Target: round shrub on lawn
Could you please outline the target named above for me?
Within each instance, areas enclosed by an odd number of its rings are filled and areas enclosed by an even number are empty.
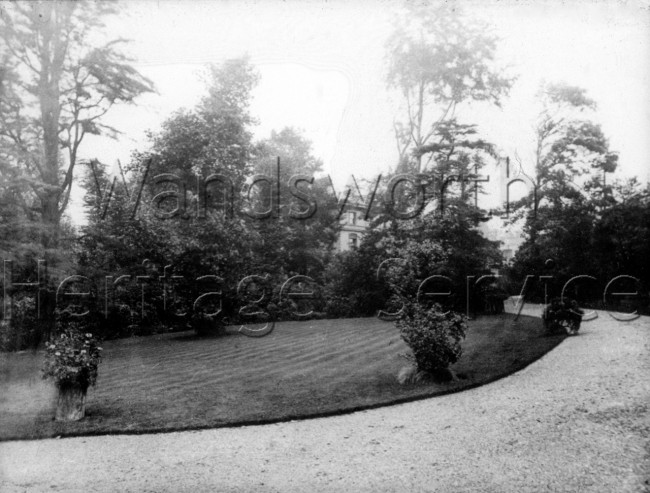
[[[411,359],[415,362],[418,370],[434,374],[438,374],[447,370],[448,366],[456,362],[462,354],[461,340],[465,338],[467,327],[467,320],[464,315],[451,311],[443,311],[440,305],[435,304],[430,308],[424,308],[417,303],[407,303],[402,314],[396,323],[402,338],[412,351]]]
[[[225,326],[222,319],[202,313],[193,313],[190,319],[190,325],[194,330],[198,336],[223,335],[225,334]]]

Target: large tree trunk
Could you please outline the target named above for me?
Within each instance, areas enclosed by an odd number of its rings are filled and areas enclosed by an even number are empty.
[[[77,421],[81,419],[85,416],[85,404],[87,388],[76,385],[67,385],[58,387],[58,395],[56,413],[56,421]]]
[[[43,225],[41,240],[43,247],[47,249],[56,249],[58,246],[60,227],[59,200],[59,194],[57,190],[53,192],[49,192],[41,198],[41,214]],[[55,188],[53,184],[51,188]]]
[[[63,27],[62,23],[65,18],[65,13],[56,8],[56,4],[45,4],[44,16],[47,21],[40,28],[41,39],[40,60],[40,70],[38,88],[41,122],[43,133],[42,139],[43,151],[43,160],[41,170],[41,178],[45,188],[42,193],[41,202],[42,219],[46,227],[43,243],[46,248],[57,248],[60,218],[59,209],[61,192],[59,171],[60,167],[60,144],[59,140],[61,108],[60,80],[63,69],[67,44],[63,35]]]

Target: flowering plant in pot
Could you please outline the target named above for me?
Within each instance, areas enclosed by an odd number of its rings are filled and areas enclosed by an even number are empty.
[[[46,353],[41,376],[54,380],[58,390],[56,421],[74,421],[82,419],[85,415],[85,401],[88,387],[96,383],[102,348],[98,346],[99,342],[92,333],[81,330],[80,323],[70,322],[56,336],[46,344]]]
[[[542,317],[547,332],[553,334],[559,334],[576,335],[579,330],[584,312],[578,305],[577,301],[566,297],[562,298],[554,298],[544,309]]]

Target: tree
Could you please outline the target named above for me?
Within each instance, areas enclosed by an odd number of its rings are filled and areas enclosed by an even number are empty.
[[[542,107],[535,125],[536,148],[533,157],[534,173],[530,180],[533,185],[527,195],[513,205],[515,212],[513,220],[524,219],[524,232],[527,238],[516,254],[513,267],[514,277],[546,272],[546,259],[552,259],[555,263],[556,288],[572,276],[581,274],[594,275],[599,269],[594,257],[592,247],[594,225],[599,212],[611,200],[611,188],[605,187],[604,176],[617,168],[618,154],[609,150],[609,143],[601,128],[588,118],[588,112],[596,109],[596,103],[587,96],[584,89],[562,83],[542,85],[540,96]]]
[[[624,182],[614,182],[611,187],[611,205],[605,209],[601,210],[596,219],[593,232],[593,250],[592,254],[597,263],[599,276],[602,280],[608,281],[620,275],[633,276],[640,280],[641,284],[645,290],[645,314],[650,310],[647,297],[650,285],[650,269],[647,261],[650,256],[650,183],[644,190],[636,179],[631,179]],[[632,286],[634,291],[639,286]]]
[[[84,229],[79,256],[80,267],[88,275],[150,275],[155,280],[164,275],[184,277],[174,287],[176,302],[164,303],[161,283],[154,284],[147,298],[152,316],[142,321],[139,313],[134,313],[134,325],[153,324],[185,327],[193,310],[192,302],[208,287],[195,279],[204,276],[217,276],[223,279],[223,316],[236,316],[237,307],[236,292],[239,281],[250,273],[253,237],[248,232],[245,219],[233,213],[239,206],[239,195],[232,192],[241,188],[251,167],[253,142],[250,127],[254,121],[248,110],[250,94],[259,76],[246,57],[209,67],[206,73],[206,94],[194,108],[179,110],[162,124],[160,130],[149,132],[151,147],[148,151],[135,151],[125,170],[122,183],[116,178],[109,207],[104,209],[108,197],[102,192],[112,190],[104,166],[94,162],[85,183],[89,223]],[[196,184],[215,174],[225,177],[233,186],[215,183],[197,191]],[[137,190],[145,179],[139,206],[135,214],[126,188]],[[131,308],[139,304],[139,287],[132,281],[131,286]],[[175,317],[176,312],[186,312],[189,316]],[[172,176],[171,181],[162,181],[163,175]],[[231,208],[226,204],[230,201],[238,203]],[[141,263],[149,260],[146,269]]]
[[[139,95],[152,90],[152,83],[129,64],[131,60],[120,49],[126,40],[118,39],[97,45],[94,37],[104,26],[102,19],[118,12],[114,3],[80,1],[76,2],[40,2],[3,4],[0,20],[0,37],[3,41],[0,51],[3,66],[0,111],[0,151],[13,169],[13,178],[25,184],[21,203],[25,209],[35,211],[44,225],[41,237],[42,244],[48,248],[57,246],[60,221],[68,203],[81,143],[88,134],[116,136],[119,131],[101,123],[101,118],[116,104],[133,102]]]
[[[191,313],[194,309],[191,302],[215,284],[202,284],[195,279],[205,276],[217,276],[221,279],[222,303],[221,317],[237,320],[246,297],[237,291],[241,280],[251,275],[273,275],[268,285],[279,286],[290,271],[311,275],[316,267],[321,270],[336,227],[328,222],[325,188],[317,183],[310,186],[311,198],[323,209],[307,220],[292,219],[288,215],[305,208],[305,201],[292,196],[288,182],[291,176],[302,173],[311,176],[320,169],[321,163],[311,155],[311,144],[294,129],[285,129],[258,143],[253,142],[250,128],[255,121],[249,113],[249,99],[259,76],[245,56],[208,68],[206,95],[194,108],[179,111],[163,123],[159,131],[150,133],[151,149],[146,152],[135,152],[127,170],[126,185],[135,189],[146,172],[148,185],[144,187],[140,211],[134,216],[124,187],[116,182],[112,204],[105,215],[98,192],[111,189],[104,170],[99,164],[93,167],[97,172],[86,179],[87,205],[92,211],[80,254],[80,263],[87,272],[109,269],[117,275],[144,275],[140,263],[146,258],[160,270],[166,265],[172,266],[168,274],[184,276],[175,288],[182,302],[157,312],[166,325],[186,325],[188,318],[166,316],[175,311]],[[275,163],[278,156],[281,160],[280,184],[283,207],[280,216],[261,219],[250,216],[249,205],[245,199],[245,182],[254,172],[267,174],[275,184]],[[253,195],[262,205],[275,200],[276,187],[255,186]],[[197,190],[195,185],[218,175],[221,182],[213,181]],[[264,167],[270,162],[274,163],[271,172]],[[165,182],[159,180],[163,174],[171,181]],[[298,184],[299,189],[305,191],[305,184]],[[116,248],[117,243],[127,248]]]
[[[541,87],[539,94],[542,107],[535,123],[535,151],[532,157],[534,169],[532,191],[514,207],[528,206],[531,210],[545,204],[558,207],[562,201],[573,200],[590,197],[587,192],[593,192],[596,187],[604,190],[604,181],[598,181],[604,174],[614,172],[617,166],[618,154],[610,151],[608,142],[600,126],[581,116],[596,109],[596,102],[588,98],[584,89],[562,83],[558,84],[546,84]],[[516,156],[520,166],[524,165],[520,157]]]
[[[477,180],[473,186],[466,186],[469,180],[476,177],[488,159],[497,157],[494,145],[480,138],[475,124],[459,122],[454,115],[457,108],[464,103],[479,102],[499,105],[502,98],[507,95],[514,80],[496,62],[497,40],[486,23],[457,10],[456,6],[442,3],[436,6],[421,4],[408,4],[398,19],[394,30],[387,43],[388,57],[388,88],[398,90],[405,106],[406,118],[395,123],[395,135],[399,153],[397,172],[416,173],[429,190],[424,202],[436,199],[440,209],[462,211],[475,221],[483,214],[468,205],[472,193],[476,198],[482,187]],[[415,190],[402,186],[402,202],[413,201]]]
[[[100,326],[106,336],[113,337],[147,333],[167,327],[186,328],[193,319],[193,302],[202,294],[216,289],[223,292],[222,317],[237,315],[237,287],[240,280],[248,274],[252,239],[240,218],[226,217],[220,210],[208,210],[205,217],[167,218],[156,217],[151,204],[146,200],[135,216],[125,187],[114,186],[112,204],[105,210],[98,190],[110,190],[110,184],[105,167],[99,163],[94,163],[84,182],[89,220],[78,243],[78,273],[94,280],[103,280],[108,274],[115,280],[128,275],[117,287],[107,288],[100,299],[108,299],[108,317],[101,316]],[[219,276],[223,281],[219,288],[212,277],[204,282],[196,279],[205,276]],[[102,315],[105,309],[101,302],[94,311]],[[137,186],[133,183],[141,177],[132,177],[130,186]],[[136,276],[143,276],[147,281],[141,283]],[[212,311],[201,306],[200,311]],[[172,275],[181,277],[172,281]]]
[[[420,186],[425,190],[424,203],[435,203],[436,207],[410,208],[415,217],[395,219],[393,214],[384,214],[373,222],[374,232],[366,238],[362,247],[380,249],[383,253],[379,261],[399,257],[402,266],[393,265],[388,271],[388,276],[399,295],[415,296],[420,283],[430,276],[441,275],[450,277],[457,296],[448,302],[456,308],[465,309],[464,285],[467,275],[478,275],[489,272],[488,267],[500,263],[500,255],[496,244],[483,238],[475,227],[483,214],[472,199],[480,192],[480,182],[468,186],[488,160],[496,158],[494,145],[480,138],[476,125],[459,121],[454,115],[459,105],[471,102],[483,102],[497,105],[508,92],[513,80],[496,65],[496,40],[486,24],[456,11],[453,6],[442,4],[437,6],[409,4],[402,13],[387,44],[388,58],[388,87],[399,91],[407,117],[394,126],[399,155],[396,173],[411,173],[420,183],[400,186],[394,195],[394,208],[405,211],[414,203]],[[373,248],[365,245],[374,240]]]
[[[334,256],[326,267],[324,289],[327,303],[326,308],[328,316],[332,318],[345,317],[374,316],[380,310],[388,310],[387,303],[391,295],[390,287],[383,278],[378,278],[377,269],[383,261],[390,257],[385,244],[381,243],[384,236],[382,230],[372,229],[365,236],[358,249],[340,253]]]
[[[184,183],[195,183],[197,176],[204,178],[213,173],[220,173],[232,179],[236,189],[240,188],[251,169],[253,146],[251,127],[256,123],[249,110],[251,92],[259,81],[259,74],[246,55],[209,66],[203,75],[207,93],[193,109],[180,109],[163,123],[159,131],[150,131],[148,135],[152,148],[150,153],[138,153],[136,161],[140,166],[150,157],[154,157],[150,172],[151,176],[163,173],[175,173]]]
[[[257,157],[255,168],[257,172],[279,181],[279,186],[260,186],[255,201],[261,209],[270,204],[280,203],[280,211],[269,218],[253,220],[250,224],[260,235],[262,241],[257,255],[265,266],[275,266],[276,270],[286,275],[292,273],[321,277],[339,229],[335,208],[335,199],[328,191],[328,182],[315,176],[322,170],[322,163],[312,155],[311,143],[294,128],[285,128],[280,131],[272,131],[270,137],[257,143],[255,153]],[[292,183],[290,179],[298,177],[302,180]],[[277,159],[279,159],[279,177],[277,167]]]
[[[400,158],[399,165],[417,173],[423,169],[422,158],[425,153],[422,149],[430,143],[439,141],[441,134],[436,132],[441,124],[452,119],[458,104],[471,101],[483,101],[496,104],[506,95],[513,81],[495,63],[497,39],[484,22],[470,18],[457,10],[457,5],[442,3],[436,6],[410,2],[398,18],[394,31],[387,42],[388,58],[388,84],[390,88],[397,89],[404,101],[406,116],[404,121],[396,121],[394,125],[395,135]]]

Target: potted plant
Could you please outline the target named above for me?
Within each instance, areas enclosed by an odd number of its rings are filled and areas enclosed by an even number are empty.
[[[554,298],[545,308],[542,316],[546,330],[552,334],[559,334],[575,335],[579,330],[584,312],[578,305],[576,301],[572,299],[564,297],[565,298]]]
[[[98,340],[90,333],[81,331],[77,324],[71,323],[46,345],[46,354],[42,372],[43,378],[53,378],[58,390],[57,406],[55,417],[57,421],[76,421],[82,419],[85,415],[85,404],[87,389],[96,382],[102,348],[98,344]]]

